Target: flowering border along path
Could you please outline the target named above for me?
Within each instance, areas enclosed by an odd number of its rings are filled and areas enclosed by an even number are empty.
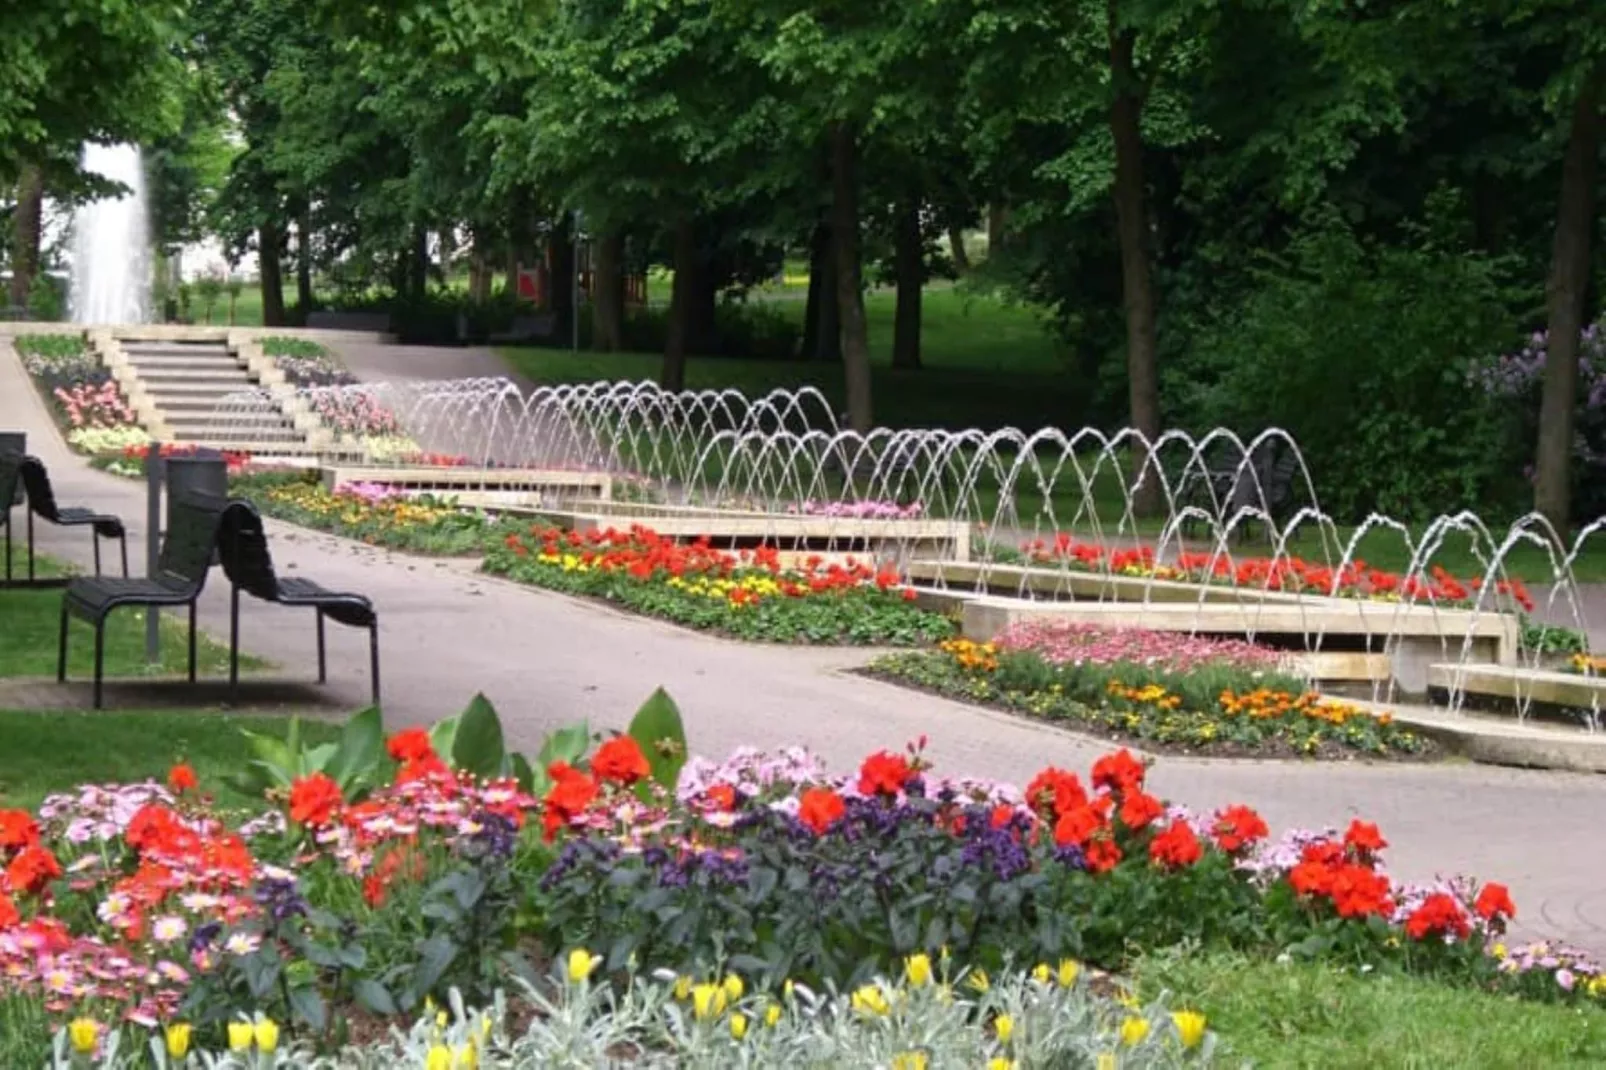
[[[648,616],[743,639],[788,643],[912,645],[944,638],[954,633],[950,619],[914,606],[914,591],[903,586],[898,574],[859,563],[835,563],[812,557],[797,567],[784,567],[776,550],[768,548],[733,553],[715,549],[705,540],[681,544],[642,526],[583,533],[539,525],[509,535],[486,555],[484,570],[535,586],[600,599]]]
[[[165,785],[85,786],[28,811],[0,811],[0,1008],[10,1043],[20,1022],[77,1023],[60,1041],[98,1046],[110,1030],[187,1029],[213,1047],[242,1034],[245,1046],[336,1046],[351,1020],[410,1020],[455,990],[471,1005],[488,1006],[527,955],[567,961],[570,983],[607,985],[664,969],[683,1027],[717,1026],[733,1041],[801,986],[853,994],[845,1008],[915,1050],[904,1016],[933,975],[966,976],[979,992],[1013,963],[1043,988],[1072,986],[1083,964],[1119,968],[1131,954],[1185,943],[1326,960],[1549,1000],[1606,1001],[1606,976],[1583,955],[1552,947],[1507,950],[1499,940],[1517,908],[1503,885],[1455,879],[1418,887],[1389,877],[1384,832],[1360,819],[1343,831],[1294,831],[1274,840],[1261,816],[1241,804],[1193,814],[1149,793],[1146,766],[1123,749],[1098,759],[1088,777],[1049,766],[1021,788],[935,773],[917,745],[870,755],[853,774],[832,776],[804,750],[689,761],[678,711],[661,691],[638,712],[627,733],[597,740],[582,725],[553,734],[533,762],[505,750],[495,710],[478,698],[456,719],[383,737],[377,710],[357,715],[332,747],[252,737],[236,785],[264,797],[268,811],[244,815],[217,810],[188,765],[174,766]],[[1012,1057],[1014,1010],[984,1003],[957,1008],[1002,1057]],[[606,999],[565,1010],[535,992],[539,1018],[620,1015]],[[1192,1051],[1205,1023],[1161,1020],[1172,1051]],[[1120,1037],[1139,1047],[1157,1020],[1139,1013],[1119,1023]],[[1088,1055],[1109,1042],[1104,1018],[1083,1037]],[[491,1049],[514,1041],[494,1031],[465,1041]]]
[[[1436,755],[1433,742],[1395,722],[1391,716],[1311,693],[1298,678],[1281,670],[1281,653],[1247,643],[1132,629],[1102,629],[1094,625],[1032,622],[1013,625],[988,644],[953,638],[934,651],[899,653],[878,658],[864,671],[879,679],[1062,724],[1111,739],[1136,741],[1154,749],[1228,756],[1340,759],[1362,757],[1420,759]]]

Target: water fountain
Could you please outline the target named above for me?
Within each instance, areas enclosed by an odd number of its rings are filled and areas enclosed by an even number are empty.
[[[73,323],[98,326],[145,323],[150,320],[151,262],[145,178],[139,149],[131,144],[108,146],[90,143],[83,149],[82,168],[125,186],[130,192],[88,203],[75,212],[73,222],[74,239],[71,272],[70,307]]]

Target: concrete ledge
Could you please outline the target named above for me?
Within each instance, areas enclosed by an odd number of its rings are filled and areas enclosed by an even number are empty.
[[[1395,721],[1437,741],[1449,751],[1476,763],[1585,773],[1606,774],[1606,733],[1591,733],[1583,730],[1517,723],[1509,719],[1484,717],[1475,714],[1457,713],[1421,706],[1390,706],[1378,703],[1354,702],[1379,712],[1390,711]]]
[[[1542,704],[1600,710],[1606,697],[1606,678],[1516,666],[1477,664],[1433,664],[1428,671],[1428,687],[1448,691],[1456,690],[1509,699],[1515,702],[1537,702]]]
[[[490,469],[467,467],[388,467],[370,465],[366,466],[330,466],[323,470],[323,482],[329,491],[346,483],[368,482],[419,492],[468,490],[525,495],[546,491],[590,492],[604,500],[612,495],[613,476],[608,473],[552,469]]]
[[[1072,599],[1164,603],[1251,603],[1274,602],[1297,603],[1321,596],[1236,587],[1223,584],[1207,584],[1064,569],[975,562],[917,560],[909,565],[910,578],[925,585],[952,586],[981,593],[1008,597],[1020,594],[1068,597]]]

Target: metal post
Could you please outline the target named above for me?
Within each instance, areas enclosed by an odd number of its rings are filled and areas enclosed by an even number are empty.
[[[579,349],[580,324],[580,256],[582,213],[577,210],[574,215],[572,261],[572,349],[577,353]]]
[[[155,577],[158,568],[161,527],[161,503],[163,479],[161,451],[158,443],[152,441],[147,448],[146,468],[147,502],[146,530],[147,536],[146,559],[146,577]],[[159,610],[154,607],[146,607],[146,654],[148,662],[154,666],[160,662],[159,637]]]

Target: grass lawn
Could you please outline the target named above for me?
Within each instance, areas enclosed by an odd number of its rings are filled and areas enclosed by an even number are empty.
[[[288,723],[287,718],[227,714],[205,711],[159,712],[152,711],[104,712],[0,711],[0,807],[34,807],[50,792],[69,790],[82,783],[136,782],[151,778],[162,780],[173,763],[184,759],[195,767],[203,789],[234,805],[261,804],[227,790],[221,778],[240,769],[242,757],[241,729],[284,737]],[[302,738],[312,744],[336,740],[340,726],[323,720],[303,719]]]
[[[1388,1068],[1511,1070],[1606,1066],[1606,1010],[1537,1004],[1414,979],[1363,976],[1323,965],[1274,963],[1220,955],[1151,958],[1140,962],[1135,972],[1142,998],[1151,999],[1167,991],[1172,1007],[1199,1010],[1223,1040],[1218,1052],[1224,1066],[1248,1059],[1255,1066],[1320,1070]]]

